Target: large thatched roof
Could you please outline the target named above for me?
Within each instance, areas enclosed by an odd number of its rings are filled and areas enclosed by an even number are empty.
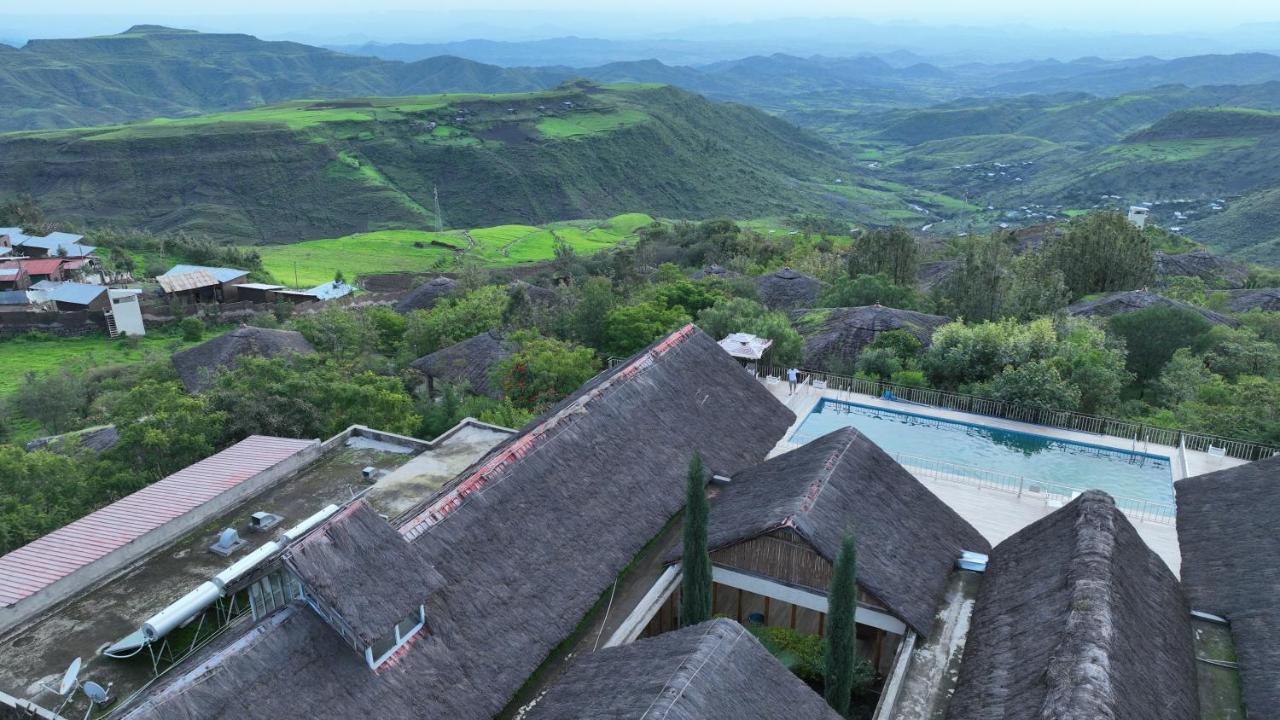
[[[760,302],[770,309],[792,309],[806,307],[813,307],[816,303],[822,284],[819,280],[786,267],[775,272],[757,278],[757,291]]]
[[[1107,718],[1131,720],[1195,720],[1199,717],[1194,649],[1189,611],[1173,573],[1147,546],[1107,494],[1090,490],[1072,502],[1011,536],[994,549],[976,600],[957,686],[947,712],[947,720],[978,720],[988,718]]]
[[[670,720],[776,720],[780,718],[803,718],[807,720],[839,720],[823,699],[777,661],[745,628],[731,620],[719,619],[618,647],[606,649],[579,658],[525,716],[526,720],[641,720],[649,717]]]
[[[1198,313],[1213,324],[1236,327],[1239,322],[1228,316],[1144,290],[1136,290],[1110,293],[1096,299],[1081,301],[1067,307],[1068,314],[1075,316],[1108,318],[1154,307],[1163,306],[1185,309]]]
[[[309,608],[294,605],[254,627],[223,640],[203,658],[200,667],[175,671],[126,716],[132,720],[266,717],[291,718],[376,717],[390,720],[428,718],[488,720],[502,709],[553,648],[565,639],[625,566],[683,505],[686,465],[696,449],[715,473],[732,473],[760,461],[793,422],[795,416],[703,333],[689,325],[622,365],[599,376],[443,488],[440,496],[396,521],[412,551],[429,561],[447,582],[425,603],[430,634],[417,639],[394,664],[375,674]],[[360,587],[359,594],[377,594],[378,587]]]
[[[501,396],[501,389],[490,383],[490,370],[513,354],[513,348],[500,331],[490,330],[415,360],[411,366],[425,374],[451,384],[467,384],[474,393],[496,398]]]
[[[455,293],[459,287],[457,281],[445,276],[439,276],[417,287],[404,296],[395,306],[396,312],[405,313],[415,310],[427,310],[432,308],[439,300]]]
[[[1257,288],[1251,289],[1227,290],[1227,306],[1233,312],[1247,312],[1253,310],[1274,311],[1280,311],[1280,288]]]
[[[83,450],[95,453],[102,453],[114,447],[119,442],[119,433],[115,425],[108,424],[83,429],[59,435],[42,437],[27,442],[24,446],[27,451],[44,450],[57,453],[70,454]]]
[[[1177,254],[1167,254],[1159,250],[1155,254],[1156,275],[1160,280],[1165,281],[1171,277],[1180,276],[1199,277],[1214,287],[1242,288],[1249,275],[1248,267],[1240,263],[1206,251],[1199,251]]]
[[[300,333],[295,331],[244,326],[213,339],[174,354],[171,361],[188,392],[196,393],[201,392],[211,387],[218,374],[232,367],[244,356],[275,358],[288,353],[309,354],[315,352],[314,348]]]
[[[808,311],[795,311],[798,327],[804,336],[804,367],[813,370],[842,371],[851,366],[863,349],[881,333],[896,330],[908,331],[928,347],[935,329],[951,321],[947,317],[874,305],[860,307],[823,309]]]
[[[708,536],[710,549],[720,549],[783,528],[792,528],[827,560],[834,563],[845,531],[852,529],[858,550],[858,583],[920,634],[927,636],[940,602],[950,573],[964,550],[986,553],[991,548],[983,536],[876,445],[854,428],[842,428],[736,475],[712,503]]]
[[[1175,482],[1182,581],[1192,608],[1228,618],[1242,677],[1244,699],[1250,717],[1271,717],[1280,706],[1280,522],[1276,516],[1280,505],[1280,457],[1268,459]]]
[[[396,624],[425,602],[428,596],[443,584],[444,580],[425,557],[411,550],[407,541],[361,499],[344,509],[287,551],[285,560],[302,581],[308,596],[339,615],[359,640],[368,646],[388,634]],[[377,589],[373,592],[363,592],[364,588]]]

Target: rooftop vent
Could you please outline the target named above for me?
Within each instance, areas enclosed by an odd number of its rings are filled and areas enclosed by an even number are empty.
[[[224,557],[228,556],[244,545],[246,541],[242,540],[234,528],[224,528],[219,534],[217,542],[209,547],[210,551]]]
[[[363,479],[367,482],[373,482],[378,474],[378,468],[371,466],[366,466],[361,470]]]
[[[259,511],[252,514],[249,523],[249,529],[254,532],[263,532],[277,525],[283,520],[282,516],[271,513]]]
[[[988,555],[970,551],[963,551],[956,564],[958,568],[981,573],[986,571],[988,560]]]

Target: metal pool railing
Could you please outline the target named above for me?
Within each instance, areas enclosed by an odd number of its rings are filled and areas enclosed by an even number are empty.
[[[878,397],[889,391],[899,400],[962,412],[1130,440],[1135,445],[1152,444],[1226,456],[1250,461],[1270,457],[1278,453],[1280,449],[1264,444],[1175,429],[1155,427],[1129,421],[1068,411],[1022,405],[966,394],[933,389],[906,386],[816,371],[801,370],[802,383],[817,387],[825,387],[834,391]],[[760,377],[785,377],[785,372],[761,364],[756,371]]]
[[[918,477],[940,480],[985,489],[991,489],[1019,497],[1027,496],[1043,499],[1047,502],[1066,502],[1086,490],[1058,483],[1047,482],[966,465],[913,455],[899,453],[893,456],[896,461]],[[1173,525],[1177,519],[1175,505],[1138,498],[1132,498],[1112,495],[1117,507],[1132,519],[1162,524]]]

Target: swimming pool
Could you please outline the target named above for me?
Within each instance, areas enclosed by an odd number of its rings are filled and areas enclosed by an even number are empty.
[[[948,472],[980,477],[979,469],[1039,482],[1060,494],[1067,494],[1065,488],[1100,489],[1119,497],[1174,504],[1170,458],[1141,452],[1130,452],[975,424],[947,420],[823,398],[790,438],[792,443],[802,444],[842,427],[855,427],[892,456],[904,455],[946,462]],[[912,464],[908,457],[903,464]]]

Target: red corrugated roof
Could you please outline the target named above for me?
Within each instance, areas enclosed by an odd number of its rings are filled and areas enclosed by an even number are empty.
[[[22,259],[16,259],[10,260],[0,263],[0,267],[13,268],[24,268],[29,274],[38,275],[47,275],[57,271],[64,262],[63,258],[56,257],[52,258]]]
[[[183,515],[312,445],[313,441],[261,436],[252,436],[227,449],[188,467],[0,558],[0,607],[10,606],[170,521]]]

